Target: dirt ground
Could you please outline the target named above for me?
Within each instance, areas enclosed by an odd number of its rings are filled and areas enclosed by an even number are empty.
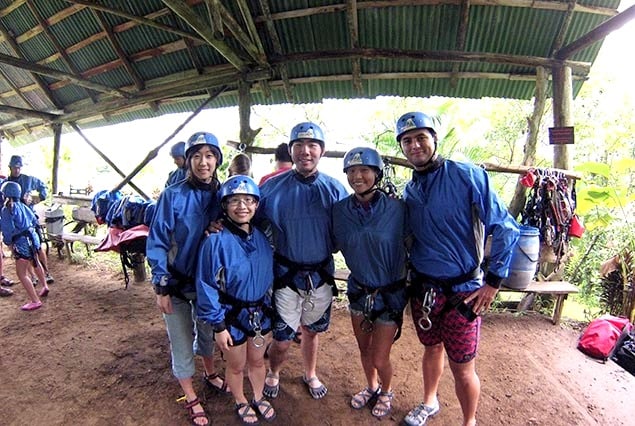
[[[99,252],[90,265],[76,264],[50,256],[50,268],[56,279],[43,309],[29,313],[20,311],[19,306],[26,301],[24,290],[16,283],[14,296],[0,299],[0,425],[188,425],[186,411],[175,400],[180,396],[178,384],[171,375],[167,336],[148,283],[133,283],[125,290],[121,270],[104,261]],[[548,318],[535,314],[490,313],[485,316],[477,368],[483,386],[477,418],[480,425],[631,425],[634,414],[635,378],[612,362],[602,364],[587,358],[575,348],[580,329],[569,324],[553,327]],[[299,345],[293,345],[291,356],[281,375],[281,395],[273,402],[279,416],[274,424],[297,425],[348,425],[399,424],[408,410],[420,401],[422,390],[420,371],[421,347],[416,339],[408,313],[402,338],[395,344],[392,356],[395,373],[393,414],[381,422],[373,418],[367,409],[356,411],[349,407],[350,396],[363,387],[362,372],[346,309],[342,307],[335,310],[332,325],[321,341],[318,372],[330,391],[325,400],[313,401],[301,382]],[[458,425],[461,418],[450,372],[447,368],[440,386],[441,414],[428,423],[433,426]],[[196,380],[214,425],[238,425],[231,397],[204,393],[202,383]],[[15,278],[13,260],[5,259],[5,273]]]

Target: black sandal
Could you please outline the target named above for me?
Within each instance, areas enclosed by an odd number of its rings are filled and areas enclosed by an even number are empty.
[[[209,375],[205,375],[203,380],[208,388],[213,391],[226,395],[232,393],[227,390],[227,383],[224,377],[221,376],[217,373]],[[212,382],[215,378],[219,378],[222,382],[222,386],[218,386]]]
[[[242,424],[247,425],[258,425],[258,419],[256,411],[253,407],[246,403],[237,403],[235,406],[236,412]],[[249,422],[245,420],[248,418],[252,418],[256,420],[253,422]]]
[[[266,422],[272,422],[276,418],[277,414],[274,409],[271,403],[263,396],[262,398],[257,401],[252,401],[251,405],[260,415]],[[268,416],[267,416],[270,412],[274,413]],[[262,409],[260,408],[264,408],[264,412]]]
[[[209,418],[208,418],[200,401],[198,397],[191,401],[186,401],[185,408],[188,410],[191,424],[195,426],[208,426],[212,424]],[[201,408],[204,410],[200,412],[195,412],[193,408],[194,406],[201,404]],[[204,424],[200,424],[195,421],[200,418],[204,418],[207,422]]]

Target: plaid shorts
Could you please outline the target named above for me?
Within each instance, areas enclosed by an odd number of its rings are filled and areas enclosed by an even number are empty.
[[[474,321],[468,321],[463,315],[453,308],[446,312],[445,308],[447,301],[446,295],[439,291],[429,316],[432,327],[428,330],[423,330],[418,324],[422,316],[422,302],[417,298],[411,298],[411,308],[414,325],[419,341],[425,346],[432,346],[440,343],[444,344],[445,350],[450,360],[457,363],[467,363],[476,357],[480,336],[481,319],[479,315]],[[467,297],[472,292],[458,293],[461,298]]]

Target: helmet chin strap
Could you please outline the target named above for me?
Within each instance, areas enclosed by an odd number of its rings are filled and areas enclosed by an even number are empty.
[[[357,195],[362,197],[369,194],[374,192],[378,190],[380,190],[375,183],[374,186],[367,190],[361,193],[357,194]]]
[[[225,212],[225,216],[227,219],[228,220],[235,225],[236,225],[239,227],[243,225],[249,224],[250,223],[249,221],[240,223],[241,222],[237,222],[230,217],[227,213],[228,212]]]

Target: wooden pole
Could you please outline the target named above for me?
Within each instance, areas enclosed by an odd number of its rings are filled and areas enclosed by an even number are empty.
[[[573,103],[572,74],[570,67],[554,67],[552,71],[553,79],[553,119],[555,127],[564,127],[573,126],[572,107]],[[554,156],[553,167],[568,170],[569,162],[569,154],[568,145],[554,145]]]
[[[227,86],[220,87],[192,113],[186,120],[175,129],[173,133],[169,136],[160,144],[149,152],[139,165],[127,176],[125,177],[123,181],[116,186],[112,191],[113,192],[117,191],[130,182],[133,177],[148,163],[158,155],[158,151],[171,140],[194,118],[215,98],[221,94],[225,90]],[[142,194],[147,199],[151,198],[143,194]]]
[[[52,175],[52,179],[51,183],[52,187],[52,195],[57,194],[58,192],[58,174],[59,166],[60,150],[61,142],[62,124],[52,124],[53,136],[53,156]]]
[[[86,137],[78,126],[74,123],[68,123],[84,140],[102,159],[120,175],[124,178],[126,176],[124,172],[120,170],[117,166]],[[128,184],[139,194],[145,198],[148,198],[143,191],[131,182]]]

